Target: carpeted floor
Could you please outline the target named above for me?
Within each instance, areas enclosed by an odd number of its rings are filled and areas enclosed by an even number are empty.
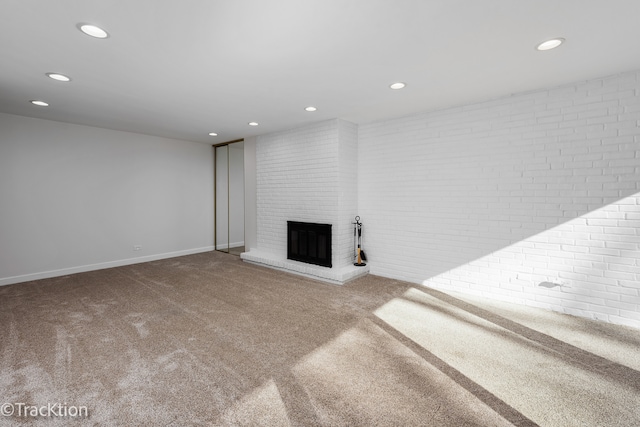
[[[203,425],[298,426],[629,426],[640,425],[640,331],[544,311],[442,293],[412,284],[370,275],[339,287],[242,262],[237,256],[212,252],[2,287],[0,289],[0,401],[3,414],[13,411],[12,416],[0,416],[0,425],[198,426]],[[74,408],[86,407],[88,416],[73,417]],[[33,407],[46,410],[38,416],[27,413]]]

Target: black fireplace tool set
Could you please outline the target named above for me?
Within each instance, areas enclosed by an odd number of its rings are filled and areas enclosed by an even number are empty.
[[[365,262],[367,259],[363,249],[362,248],[362,225],[363,225],[360,221],[360,217],[356,215],[354,226],[354,241],[355,259],[354,266],[365,266],[366,264]]]

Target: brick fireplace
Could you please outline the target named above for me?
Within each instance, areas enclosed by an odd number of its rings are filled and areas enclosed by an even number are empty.
[[[357,213],[357,128],[355,124],[336,119],[298,129],[260,136],[256,142],[257,246],[241,255],[244,260],[309,276],[334,283],[341,284],[368,272],[368,267],[353,267],[353,220]],[[331,226],[330,261],[324,266],[288,259],[287,222],[326,224]]]

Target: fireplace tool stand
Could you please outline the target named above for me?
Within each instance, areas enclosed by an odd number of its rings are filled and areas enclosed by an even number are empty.
[[[354,266],[365,266],[366,256],[362,248],[362,224],[360,221],[360,217],[356,215],[354,226],[354,241],[355,259]]]

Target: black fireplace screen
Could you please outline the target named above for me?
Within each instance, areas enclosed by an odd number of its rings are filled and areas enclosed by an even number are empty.
[[[293,260],[328,267],[332,267],[331,244],[331,224],[323,224],[287,221],[287,258]]]

